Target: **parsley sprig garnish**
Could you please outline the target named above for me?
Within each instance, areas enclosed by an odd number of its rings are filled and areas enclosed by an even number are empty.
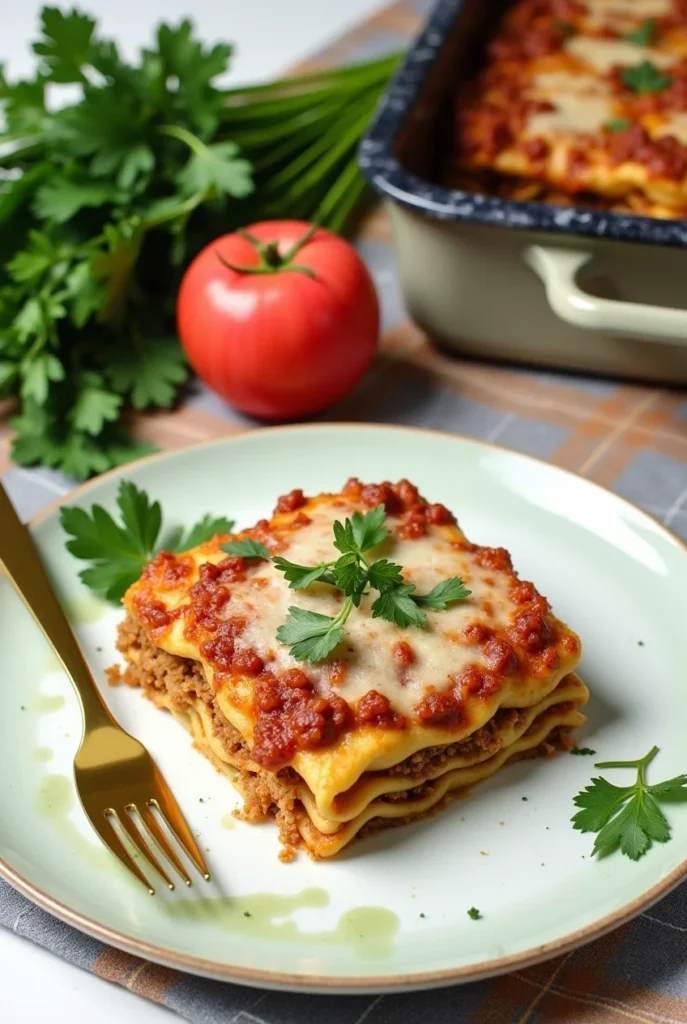
[[[605,122],[605,127],[610,131],[614,133],[618,133],[626,131],[632,127],[634,122],[632,120],[625,118],[613,118]]]
[[[345,624],[354,608],[359,608],[363,595],[373,590],[380,594],[371,605],[372,617],[385,619],[401,627],[413,626],[424,629],[428,625],[425,610],[444,610],[451,604],[470,596],[461,579],[454,577],[442,581],[426,594],[417,594],[415,585],[405,582],[402,566],[383,558],[370,560],[367,553],[380,546],[390,535],[384,524],[387,512],[382,504],[362,514],[356,510],[349,519],[333,522],[334,546],[341,553],[337,559],[312,566],[301,565],[279,556],[272,557],[273,564],[285,576],[291,589],[304,590],[316,583],[326,584],[342,592],[345,598],[340,612],[333,617],[294,606],[289,607],[287,619],[277,632],[277,639],[290,647],[291,653],[298,660],[316,662],[324,659],[343,641]],[[222,546],[225,552],[250,558],[271,558],[268,549],[257,541],[229,541]]]
[[[146,492],[137,488],[132,482],[124,481],[120,484],[117,501],[121,518],[120,524],[100,505],[93,505],[90,512],[77,507],[63,507],[60,512],[61,525],[72,538],[66,545],[71,554],[92,564],[78,574],[85,585],[109,601],[118,602],[130,585],[139,578],[143,569],[160,550],[175,552],[189,550],[219,533],[230,533],[235,523],[223,517],[215,518],[207,514],[187,532],[180,526],[162,533],[163,519],[159,501],[151,501]]]
[[[653,18],[648,18],[636,29],[625,34],[624,39],[634,44],[645,47],[650,45],[654,40],[657,29],[657,21]]]
[[[671,85],[673,80],[670,75],[662,73],[658,67],[652,61],[646,60],[633,67],[623,68],[620,72],[620,78],[627,87],[638,94],[647,94],[659,92]]]
[[[573,826],[580,831],[597,833],[591,854],[605,856],[620,848],[621,853],[636,861],[649,850],[653,842],[666,842],[670,837],[670,827],[660,807],[659,801],[687,800],[687,773],[653,785],[647,785],[645,778],[646,768],[659,751],[655,745],[644,757],[634,761],[611,761],[596,763],[596,768],[634,768],[638,774],[633,785],[622,787],[615,786],[602,777],[598,777],[574,798],[575,805],[581,808],[572,818]]]

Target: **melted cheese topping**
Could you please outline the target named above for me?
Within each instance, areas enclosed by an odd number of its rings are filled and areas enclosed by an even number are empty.
[[[613,116],[613,108],[610,99],[598,96],[572,94],[555,97],[556,110],[549,112],[540,112],[529,117],[526,126],[526,133],[535,136],[548,136],[562,134],[595,133]]]
[[[576,34],[565,42],[564,50],[604,75],[616,65],[633,67],[645,61],[650,61],[658,67],[668,67],[678,60],[678,55],[652,48],[640,46],[621,39],[610,39]]]
[[[371,606],[378,595],[376,591],[364,596],[359,609],[351,614],[345,625],[345,639],[335,656],[346,664],[345,679],[336,685],[336,691],[351,705],[373,688],[387,697],[395,709],[409,716],[431,686],[439,688],[471,663],[485,664],[484,657],[462,638],[464,628],[477,620],[497,630],[508,627],[513,610],[505,582],[500,582],[493,571],[481,568],[470,554],[452,549],[438,530],[416,540],[395,539],[375,550],[373,558],[389,558],[403,566],[405,580],[416,585],[418,593],[428,593],[436,584],[452,576],[460,576],[471,591],[471,598],[442,611],[428,611],[428,629],[400,628],[392,622],[372,617]],[[342,608],[342,593],[327,585],[315,584],[306,591],[294,591],[273,564],[261,562],[245,582],[232,586],[232,599],[247,611],[247,623],[240,642],[259,652],[268,652],[269,666],[274,671],[303,666],[284,645],[276,642],[277,629],[284,623],[292,606],[334,617]],[[333,521],[351,514],[355,507],[338,508],[326,503],[309,512],[311,525],[295,531],[281,553],[291,561],[307,566],[335,560],[340,554],[333,545]],[[398,663],[392,652],[400,640],[410,643],[416,661],[406,669],[401,685]],[[527,703],[529,694],[521,696]]]
[[[619,15],[641,20],[653,17],[667,16],[671,10],[671,0],[583,0],[590,14],[606,21],[612,20],[614,16]]]
[[[659,123],[655,128],[653,132],[655,137],[659,137],[671,135],[678,139],[682,144],[687,146],[687,112],[682,113],[672,113],[663,123]]]

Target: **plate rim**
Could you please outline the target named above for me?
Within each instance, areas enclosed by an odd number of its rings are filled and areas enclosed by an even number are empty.
[[[482,980],[529,967],[574,950],[622,926],[666,896],[687,876],[686,856],[675,868],[643,893],[604,917],[563,937],[509,955],[482,961],[476,964],[439,970],[386,975],[337,977],[330,975],[300,974],[235,966],[170,950],[101,923],[81,911],[77,911],[27,879],[0,856],[0,876],[37,906],[85,934],[133,955],[198,976],[254,987],[306,993],[343,994],[372,994],[389,991],[408,991],[433,988]],[[113,469],[79,485],[51,503],[28,522],[32,529],[63,505],[79,498],[105,480],[126,475],[131,469],[159,460],[171,460],[187,452],[232,443],[254,433],[290,433],[318,430],[372,430],[383,432],[419,434],[448,439],[523,459],[561,473],[600,491],[641,515],[687,555],[687,543],[662,522],[635,502],[594,481],[544,459],[497,444],[448,431],[394,424],[332,421],[324,423],[304,423],[242,429],[231,435],[149,455]]]

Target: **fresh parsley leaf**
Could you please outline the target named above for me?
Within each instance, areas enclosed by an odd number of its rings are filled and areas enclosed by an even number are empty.
[[[19,373],[19,369],[18,365],[9,361],[0,360],[0,396],[9,393],[9,389],[13,382]]]
[[[636,29],[625,34],[623,38],[627,41],[643,47],[649,46],[654,40],[657,28],[657,21],[653,18],[648,18]]]
[[[358,553],[358,548],[353,534],[352,523],[350,519],[346,519],[343,523],[337,520],[333,522],[334,545],[342,554],[353,553]]]
[[[117,392],[129,395],[134,408],[140,410],[153,406],[167,408],[173,403],[179,385],[188,378],[188,369],[184,355],[174,337],[162,338],[147,338],[137,349],[115,353],[105,369],[110,383]]]
[[[116,421],[119,417],[122,401],[122,397],[101,387],[97,375],[89,375],[89,379],[78,393],[78,397],[70,415],[75,430],[94,435],[99,435],[102,431],[105,423]]]
[[[111,183],[74,179],[56,176],[41,186],[36,193],[33,204],[34,211],[40,219],[60,224],[64,224],[73,219],[76,213],[87,207],[98,207],[117,199],[118,192]]]
[[[389,536],[389,531],[382,525],[386,516],[386,510],[382,504],[368,511],[364,515],[356,511],[342,523],[336,520],[333,525],[336,548],[343,554],[353,553],[360,554],[382,543]]]
[[[369,582],[373,588],[381,591],[399,584],[403,584],[402,567],[386,559],[374,561],[370,566],[367,573]]]
[[[96,444],[88,435],[72,432],[57,450],[58,456],[53,465],[59,465],[65,474],[73,476],[79,479],[85,479],[95,473],[102,473],[110,467],[110,461],[102,444]]]
[[[389,535],[388,529],[383,526],[386,515],[385,505],[379,505],[361,515],[359,511],[354,512],[351,518],[351,523],[353,538],[358,551],[362,553],[381,544]]]
[[[660,783],[648,786],[648,791],[655,796],[662,798],[676,793],[682,791],[684,787],[687,787],[687,774],[683,774]]]
[[[137,579],[146,563],[152,558],[162,521],[161,509],[158,502],[150,502],[148,495],[129,482],[121,482],[117,499],[121,518],[121,526],[102,506],[94,505],[89,515],[84,509],[66,507],[61,509],[60,516],[63,528],[73,539],[67,542],[67,549],[77,558],[93,562],[92,566],[79,574],[85,584],[111,601],[119,601],[126,590]]]
[[[130,165],[132,152],[136,163],[140,163],[142,147],[149,151],[148,166],[152,168],[154,161],[150,145],[150,130],[145,109],[135,89],[84,86],[85,102],[58,111],[49,127],[48,138],[54,148],[63,150],[78,158],[81,163],[88,161],[88,170],[92,176],[107,178],[109,182],[125,187],[126,180],[132,180]]]
[[[12,321],[11,328],[15,333],[20,343],[27,343],[33,336],[37,339],[45,340],[47,333],[47,329],[45,311],[38,297],[30,297],[23,305]],[[30,367],[26,366],[23,376],[27,375]],[[28,398],[33,397],[29,394],[24,396]]]
[[[45,105],[46,83],[42,75],[37,75],[32,80],[8,82],[4,73],[4,67],[0,63],[0,103],[3,107],[8,130],[13,137],[11,151],[13,155],[23,152],[30,156],[34,155],[38,140],[35,136],[42,132],[48,117]],[[36,164],[32,171],[40,167],[44,174],[49,168],[44,164]]]
[[[440,582],[427,595],[414,595],[413,600],[422,607],[437,610],[445,610],[451,603],[467,599],[472,593],[465,587],[461,578],[453,577]]]
[[[235,525],[234,521],[223,517],[214,517],[208,514],[192,527],[186,536],[181,536],[175,547],[169,549],[178,552],[184,552],[204,543],[219,534],[231,533]]]
[[[221,546],[222,550],[227,553],[233,555],[241,556],[248,559],[254,559],[269,560],[271,557],[270,552],[264,544],[251,538],[248,538],[240,540],[227,542]]]
[[[617,810],[633,792],[633,787],[618,787],[610,783],[605,778],[592,778],[592,783],[574,798],[574,804],[582,809],[573,817],[574,827],[583,832],[597,832],[603,827]]]
[[[22,284],[37,284],[43,277],[61,259],[64,254],[46,234],[36,231],[30,231],[28,238],[28,245],[17,253],[7,266],[7,270],[14,282]]]
[[[120,485],[117,503],[120,509],[123,525],[129,536],[133,541],[137,551],[144,557],[149,558],[154,549],[162,524],[162,514],[161,507],[158,501],[151,502],[146,492],[139,489],[131,482],[123,481]]]
[[[292,655],[299,660],[315,662],[320,661],[327,657],[343,639],[343,628],[339,623],[341,616],[333,618],[314,612],[292,606],[285,622],[277,631],[277,640],[290,646]]]
[[[646,60],[634,67],[622,68],[620,72],[620,78],[627,87],[638,94],[647,94],[659,92],[671,85],[673,80],[670,75],[662,73],[652,61]]]
[[[51,168],[47,165],[41,164],[23,172],[21,176],[0,181],[0,224],[6,225],[25,207],[40,185],[51,174]]]
[[[416,604],[412,596],[416,587],[410,583],[384,589],[372,605],[371,609],[373,617],[380,617],[402,627],[412,625],[424,629],[426,625],[426,615]]]
[[[86,15],[74,10],[65,14],[57,8],[45,7],[41,13],[43,39],[33,45],[33,52],[43,58],[42,65],[43,73],[54,83],[72,83],[84,81],[83,68],[89,61],[91,53],[92,39],[96,23]]]
[[[159,539],[162,528],[162,511],[159,502],[151,500],[145,491],[138,488],[132,482],[121,481],[117,497],[119,522],[100,505],[92,505],[90,512],[78,507],[63,507],[60,512],[61,525],[70,538],[65,545],[73,556],[91,564],[79,574],[85,585],[110,601],[118,602],[131,584],[137,580],[145,566],[159,550]],[[190,530],[185,541],[176,548],[185,551],[218,532],[226,532],[233,524],[224,519],[216,519],[206,516]]]
[[[570,750],[570,754],[582,756],[587,755],[595,755],[597,751],[587,747],[574,747]]]
[[[100,282],[94,279],[88,257],[76,262],[65,280],[65,289],[70,300],[71,319],[75,326],[79,328],[83,327],[93,315],[97,313],[104,304],[105,298],[105,290]]]
[[[184,87],[180,105],[187,120],[205,136],[214,132],[219,122],[223,104],[222,94],[212,85],[213,79],[225,73],[232,54],[232,47],[221,43],[207,49],[193,36],[193,27],[190,21],[184,20],[178,26],[160,25],[157,35],[158,53],[144,54],[160,65],[164,81],[176,78]]]
[[[235,198],[242,198],[253,192],[253,183],[251,175],[251,165],[245,160],[239,157],[239,148],[236,143],[228,141],[206,145],[195,139],[194,150],[188,162],[177,174],[177,183],[182,193],[187,196],[202,194],[213,198],[229,196]]]
[[[320,639],[321,633],[308,634],[303,638],[305,647],[293,646],[292,654],[316,661],[318,652],[327,651],[332,634],[328,630],[340,630],[354,607],[359,608],[363,594],[369,592],[368,587],[380,592],[371,607],[372,616],[383,618],[402,627],[411,626],[426,628],[427,620],[421,605],[434,610],[443,610],[453,601],[466,599],[470,594],[459,578],[448,579],[437,584],[428,595],[417,595],[415,585],[404,583],[403,568],[387,559],[379,559],[369,564],[363,552],[379,545],[390,535],[384,524],[386,510],[382,504],[362,514],[356,511],[347,520],[333,522],[334,545],[341,554],[335,562],[311,566],[298,565],[278,556],[273,561],[278,570],[284,573],[293,589],[304,589],[316,581],[333,585],[345,595],[347,600],[341,613],[335,620],[326,619],[332,625],[326,627],[328,639],[319,645],[314,641]],[[313,630],[318,622],[311,620]]]
[[[619,788],[602,777],[592,779],[592,783],[574,798],[574,802],[580,809],[572,818],[573,826],[583,832],[597,832],[592,853],[604,856],[618,849],[631,859],[637,860],[649,850],[653,842],[666,842],[670,837],[670,827],[659,805],[659,800],[682,799],[687,795],[687,774],[650,786],[645,781],[645,768],[659,751],[655,746],[646,756],[635,761],[615,762],[600,762],[595,766],[601,768],[634,768],[637,774],[635,784]]]
[[[332,567],[332,575],[335,585],[347,596],[357,595],[363,591],[368,579],[368,574],[356,553],[348,553],[341,556]]]
[[[634,123],[632,120],[625,118],[614,118],[605,122],[605,127],[610,131],[614,133],[619,133],[630,129]]]
[[[64,368],[56,356],[45,351],[31,363],[27,365],[22,375],[21,394],[26,399],[32,399],[39,404],[44,404],[47,398],[51,381],[56,382],[63,380],[65,376]]]
[[[328,567],[325,563],[314,567],[298,565],[280,556],[274,556],[273,562],[277,569],[282,572],[289,583],[291,589],[298,590],[306,589],[313,583],[320,580],[334,584],[332,576],[328,576]]]
[[[473,920],[478,920],[482,918],[482,914],[477,908],[473,906],[473,907],[469,908],[467,912],[468,916]]]

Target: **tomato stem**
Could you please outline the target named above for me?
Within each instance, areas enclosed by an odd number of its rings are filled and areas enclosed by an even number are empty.
[[[318,223],[314,222],[300,239],[296,241],[283,257],[283,261],[287,263],[292,261],[295,256],[312,238],[319,227]]]
[[[259,247],[261,244],[260,240],[254,235],[242,228],[237,228],[235,233],[242,237],[249,242],[255,247]]]
[[[294,263],[293,259],[298,253],[313,237],[319,226],[317,222],[310,225],[305,234],[292,245],[283,256],[279,251],[279,242],[275,240],[262,242],[254,235],[242,228],[235,231],[253,246],[259,258],[259,264],[248,266],[241,266],[228,262],[217,249],[216,255],[222,265],[238,273],[261,274],[279,273],[288,270],[303,273],[312,278],[316,278],[316,274],[311,268],[304,265]]]

